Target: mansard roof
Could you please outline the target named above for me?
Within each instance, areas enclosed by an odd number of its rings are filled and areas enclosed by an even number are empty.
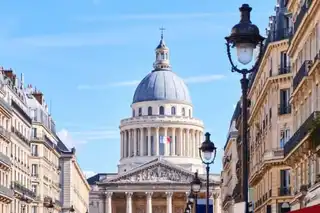
[[[152,183],[163,184],[190,184],[194,177],[194,173],[183,168],[179,166],[173,164],[165,160],[161,157],[157,157],[157,158],[139,166],[127,172],[111,178],[101,180],[101,181],[96,183],[99,185],[128,184],[148,184]],[[210,177],[210,184],[217,185],[220,183],[216,180]],[[200,176],[201,182],[206,182],[205,178]]]

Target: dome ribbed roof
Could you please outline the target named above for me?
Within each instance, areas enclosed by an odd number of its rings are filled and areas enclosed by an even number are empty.
[[[183,80],[179,77],[173,72],[168,70],[158,70],[150,73],[142,80],[136,89],[133,99],[133,103],[141,102],[146,101],[169,100],[174,101],[185,102],[191,104],[191,100],[188,89]]]

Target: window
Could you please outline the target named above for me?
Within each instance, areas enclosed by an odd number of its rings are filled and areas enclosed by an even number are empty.
[[[280,114],[286,114],[291,113],[290,108],[289,100],[290,96],[290,90],[288,89],[281,89],[280,92]]]
[[[37,136],[37,129],[36,128],[32,128],[32,137],[36,138]]]
[[[31,209],[31,213],[38,213],[37,208],[37,206],[32,206]]]
[[[32,185],[32,191],[35,193],[37,193],[37,185]]]
[[[152,107],[150,105],[148,108],[148,115],[152,115]]]
[[[139,116],[142,116],[142,108],[139,108]]]
[[[132,113],[132,117],[135,117],[135,110],[133,108]]]
[[[189,117],[192,117],[191,109],[189,109]]]
[[[160,106],[159,110],[159,114],[162,115],[164,115],[164,107],[162,106]]]
[[[176,115],[176,109],[173,105],[171,108],[171,115]]]
[[[32,156],[38,156],[38,145],[32,144],[31,147],[31,152]]]
[[[182,108],[182,116],[185,116],[185,108]]]
[[[36,164],[32,164],[32,168],[31,175],[33,176],[37,176],[37,165]]]

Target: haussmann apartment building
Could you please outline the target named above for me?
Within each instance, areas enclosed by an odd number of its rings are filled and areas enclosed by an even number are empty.
[[[69,150],[60,139],[57,135],[54,122],[50,114],[42,93],[29,85],[25,87],[23,74],[19,79],[12,69],[5,70],[1,66],[0,71],[0,213],[52,213],[69,212],[73,208],[75,213],[83,213],[87,211],[89,206],[89,194],[90,188],[77,162],[74,149]]]

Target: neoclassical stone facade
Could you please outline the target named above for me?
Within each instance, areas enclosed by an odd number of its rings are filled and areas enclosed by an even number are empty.
[[[136,89],[131,106],[132,116],[120,121],[120,159],[118,167],[118,173],[100,173],[88,179],[91,188],[89,213],[183,213],[190,190],[190,183],[194,177],[194,173],[198,171],[200,178],[204,184],[199,195],[198,203],[203,205],[206,192],[204,170],[198,151],[203,140],[204,126],[202,121],[193,117],[193,107],[187,86],[171,69],[169,58],[169,50],[164,41],[162,36],[160,42],[155,51],[156,57],[152,71],[142,80]],[[220,175],[210,175],[210,207],[216,213],[220,213]]]

